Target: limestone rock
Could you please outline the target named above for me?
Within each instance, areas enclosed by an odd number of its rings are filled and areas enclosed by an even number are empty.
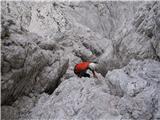
[[[51,44],[49,47],[44,48],[41,46],[45,46],[49,45],[44,42],[40,42],[45,40],[41,37],[35,34],[28,32],[23,31],[19,29],[16,24],[15,25],[14,32],[11,32],[7,37],[5,36],[2,40],[2,104],[12,104],[18,97],[31,92],[39,92],[44,91],[43,88],[35,88],[36,86],[40,86],[41,83],[43,83],[43,86],[47,86],[49,81],[45,79],[46,80],[40,79],[42,81],[36,81],[36,79],[40,72],[47,66],[52,66],[56,61],[60,64],[54,68],[59,73],[54,73],[54,75],[57,74],[57,77],[53,76],[49,79],[56,79],[57,82],[65,73],[68,67],[66,67],[66,63],[59,63],[60,61],[61,60],[56,58],[61,57],[57,54],[58,53],[54,54],[57,49],[52,49],[50,48]],[[22,33],[18,33],[17,28],[18,29],[23,32]],[[9,30],[12,28],[8,28]]]
[[[9,106],[1,106],[1,119],[3,120],[14,119],[18,119],[18,110],[16,108]]]
[[[115,97],[109,94],[108,88],[104,81],[104,79],[96,80],[98,79],[92,79],[84,78],[80,79],[76,77],[65,80],[65,81],[62,82],[52,95],[48,97],[46,101],[43,101],[39,100],[39,101],[35,108],[32,109],[31,118],[32,119],[101,119],[120,120],[121,117],[118,112],[116,108],[117,100],[118,102],[119,97]]]
[[[112,95],[120,96],[121,98],[118,105],[118,108],[120,112],[124,119],[138,119],[136,120],[156,118],[155,114],[157,113],[158,115],[158,104],[160,99],[158,98],[159,94],[159,92],[158,92],[160,88],[159,84],[160,80],[160,63],[156,61],[150,60],[138,61],[132,60],[128,65],[121,69],[114,70],[110,72],[106,75],[106,81],[108,84]]]
[[[137,8],[135,15],[131,12],[124,21],[123,25],[115,31],[114,37],[112,37],[112,47],[105,48],[107,52],[103,54],[100,58],[101,63],[106,67],[104,72],[108,73],[107,72],[108,70],[112,70],[116,68],[120,68],[128,64],[128,63],[132,58],[137,59],[144,59],[149,58],[159,60],[159,33],[158,18],[159,20],[159,11],[160,7],[159,6],[160,2],[145,2],[138,5]],[[130,18],[131,13],[134,17],[135,18]],[[131,9],[131,11],[133,10],[135,9]]]
[[[159,119],[160,114],[159,87],[159,70],[160,50],[160,14],[160,1],[140,1],[136,2],[110,1],[80,1],[76,2],[70,1],[61,2],[55,1],[46,2],[6,1],[2,1],[1,20],[2,58],[2,105],[8,105],[20,114],[20,119],[42,118],[69,119],[118,119]],[[92,78],[77,78],[73,71],[74,65],[82,61],[90,61],[99,63],[98,72],[104,76],[106,80],[99,74],[100,82]],[[155,59],[153,60],[144,60],[146,59]],[[130,62],[131,59],[135,59]]]

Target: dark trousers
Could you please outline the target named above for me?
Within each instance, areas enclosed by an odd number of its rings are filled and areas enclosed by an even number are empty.
[[[90,74],[89,74],[85,72],[81,72],[78,76],[81,78],[82,77],[86,77],[90,78]]]

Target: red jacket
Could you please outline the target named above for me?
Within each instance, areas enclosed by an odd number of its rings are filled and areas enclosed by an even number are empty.
[[[75,65],[74,71],[76,75],[77,74],[83,72],[84,72],[89,68],[89,64],[92,62],[82,62],[80,63]]]

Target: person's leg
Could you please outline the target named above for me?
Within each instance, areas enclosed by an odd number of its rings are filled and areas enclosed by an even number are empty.
[[[90,74],[86,73],[86,71],[84,72],[82,72],[78,75],[81,77],[89,77],[90,79]]]
[[[90,74],[86,73],[85,72],[83,76],[85,77],[89,77],[90,79]]]

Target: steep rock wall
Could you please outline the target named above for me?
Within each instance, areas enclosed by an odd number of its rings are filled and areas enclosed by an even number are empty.
[[[128,119],[159,119],[159,99],[157,91],[159,91],[159,75],[159,69],[149,71],[149,76],[137,78],[137,74],[141,73],[139,70],[126,73],[124,69],[132,69],[132,64],[127,67],[117,70],[120,74],[118,78],[124,77],[124,79],[113,78],[118,74],[113,69],[122,67],[128,64],[131,59],[136,59],[133,63],[133,66],[139,66],[147,75],[146,68],[143,64],[147,64],[151,65],[147,69],[155,66],[159,66],[159,62],[149,61],[135,63],[137,59],[153,59],[159,61],[160,45],[160,31],[160,4],[158,1],[152,2],[114,2],[110,1],[96,2],[45,2],[3,1],[1,10],[2,14],[2,32],[1,30],[2,45],[2,103],[4,111],[10,110],[15,115],[7,115],[3,111],[3,118],[8,119],[8,116],[13,116],[13,119],[18,117],[20,112],[20,118],[40,118],[40,113],[44,119],[44,117],[48,118],[53,115],[55,119],[59,119],[62,117],[80,119],[86,118],[91,119],[96,119],[100,118],[105,119],[109,117],[117,119],[121,118]],[[71,104],[66,103],[65,106],[61,100],[60,102],[60,106],[70,110],[68,114],[58,109],[58,103],[56,103],[48,109],[47,104],[50,104],[50,101],[56,101],[56,90],[53,94],[54,88],[61,89],[61,86],[66,88],[61,97],[67,101],[73,101],[72,98],[70,99],[65,95],[72,96],[75,92],[77,95],[82,94],[87,94],[82,91],[79,93],[73,89],[73,93],[68,91],[69,83],[78,86],[78,82],[82,83],[84,89],[89,90],[93,87],[95,91],[90,90],[98,98],[102,97],[102,101],[105,100],[109,102],[111,98],[120,100],[116,108],[114,105],[110,108],[116,109],[116,116],[112,115],[107,107],[111,105],[107,103],[102,103],[99,108],[97,104],[88,104],[89,100],[84,103],[87,107],[80,107],[79,111],[82,111],[78,114],[73,108],[70,108]],[[82,80],[82,82],[77,78],[73,72],[73,68],[76,63],[87,60],[99,62],[99,71],[102,75],[107,77],[106,79],[108,85],[85,86],[85,84],[95,83],[93,79]],[[44,92],[52,95],[45,97],[44,109],[38,112],[39,108],[41,108],[41,102],[33,109],[32,114],[28,114],[35,104],[38,99],[42,97]],[[109,70],[113,70],[110,79],[108,79],[110,72],[106,75]],[[134,73],[133,79],[124,74],[131,74]],[[142,106],[135,107],[135,104],[139,104],[139,102],[143,103]],[[49,113],[54,109],[54,105],[57,107],[54,113]],[[110,89],[107,93],[100,89]],[[57,87],[61,81],[64,81],[60,87]],[[123,83],[128,84],[127,88],[123,86]],[[74,103],[78,104],[77,97]],[[144,96],[149,93],[149,98]],[[81,98],[88,99],[85,95]],[[151,85],[151,90],[147,85]],[[94,114],[94,118],[89,115]],[[133,81],[133,84],[127,81]],[[153,82],[155,78],[157,82]],[[127,89],[127,93],[123,92]],[[99,101],[95,98],[95,102]],[[148,102],[144,100],[148,98]],[[43,113],[47,113],[46,117]],[[88,111],[89,116],[86,115]],[[102,76],[100,79],[104,79]],[[103,106],[105,104],[108,106]]]

